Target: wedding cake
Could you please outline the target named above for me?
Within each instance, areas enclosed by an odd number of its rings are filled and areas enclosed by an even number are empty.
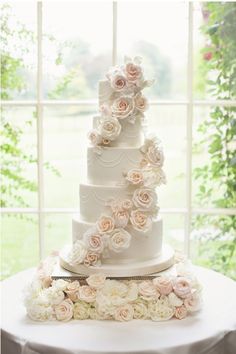
[[[90,144],[87,149],[87,182],[80,185],[80,215],[74,217],[72,223],[73,245],[71,250],[65,249],[61,255],[61,265],[72,272],[89,275],[100,271],[109,276],[136,276],[154,273],[169,267],[173,264],[173,251],[168,247],[163,245],[163,229],[162,220],[159,215],[158,198],[156,189],[167,181],[163,170],[164,156],[160,141],[153,135],[148,134],[145,113],[148,108],[148,100],[141,92],[153,82],[145,79],[140,56],[133,59],[126,57],[124,65],[112,67],[107,74],[105,80],[99,82],[99,105],[100,115],[93,117],[93,128],[88,135]]]
[[[190,262],[183,256],[179,255],[163,243],[163,227],[158,205],[158,188],[167,181],[163,169],[164,157],[161,144],[157,137],[148,133],[145,115],[149,103],[142,92],[144,88],[149,86],[153,83],[145,79],[140,57],[133,58],[125,58],[125,64],[110,69],[105,80],[99,83],[99,104],[100,114],[93,118],[93,127],[88,135],[90,144],[87,149],[87,181],[80,185],[80,214],[73,217],[72,224],[73,242],[59,253],[53,254],[40,263],[35,277],[25,290],[25,304],[27,313],[30,318],[38,321],[55,320],[62,321],[90,319],[128,321],[134,319],[150,319],[154,321],[168,320],[172,318],[182,319],[199,309],[201,304],[201,288],[192,271]]]

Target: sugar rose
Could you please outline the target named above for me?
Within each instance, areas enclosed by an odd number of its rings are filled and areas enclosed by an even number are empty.
[[[185,306],[183,305],[179,307],[176,307],[175,310],[175,317],[179,319],[182,319],[186,317],[187,315],[187,310]]]
[[[67,299],[63,301],[58,305],[56,305],[54,309],[55,311],[55,315],[57,319],[57,320],[62,321],[69,321],[73,316],[73,302],[69,299]]]
[[[98,274],[93,274],[88,277],[87,280],[86,280],[89,286],[96,289],[99,289],[103,287],[105,283],[106,277],[105,275],[101,273],[96,273]]]
[[[157,201],[157,196],[154,190],[153,190],[149,188],[139,188],[141,189],[136,189],[133,196],[133,202],[135,206],[141,210],[149,210],[153,209],[156,205]]]
[[[146,155],[147,158],[150,163],[151,164],[158,167],[162,167],[164,162],[164,155],[162,149],[157,145],[150,145],[148,149]]]
[[[94,266],[98,264],[99,262],[99,255],[96,253],[92,251],[88,251],[84,259],[84,265],[89,267],[90,266]]]
[[[124,90],[127,86],[127,81],[124,75],[118,74],[113,74],[110,79],[111,86],[114,90],[119,92],[120,91]]]
[[[80,286],[78,290],[78,296],[80,300],[90,303],[95,301],[96,297],[96,289],[93,288],[87,285],[82,285],[84,286]]]
[[[113,231],[115,226],[115,223],[113,218],[109,216],[102,215],[98,220],[96,224],[97,228],[99,233],[103,234],[108,233]]]
[[[103,241],[101,236],[96,229],[97,228],[90,228],[92,229],[88,229],[83,236],[83,239],[88,249],[93,252],[98,253],[102,253],[104,248],[104,246]]]
[[[126,76],[129,82],[134,83],[142,78],[142,69],[140,65],[130,62],[126,64],[125,69]]]
[[[144,112],[148,109],[148,103],[147,98],[140,94],[137,94],[135,98],[135,106],[139,111]]]
[[[173,285],[173,289],[175,294],[181,298],[184,299],[189,297],[190,295],[191,297],[191,287],[189,282],[186,278],[182,277],[178,277],[175,281]]]
[[[111,250],[117,253],[121,252],[126,249],[130,246],[131,236],[127,231],[121,228],[114,230],[108,240],[109,248]]]
[[[131,211],[130,221],[134,229],[138,231],[144,232],[144,233],[149,231],[151,229],[152,225],[152,218],[144,212],[138,209],[136,210]]]
[[[160,277],[156,277],[158,278],[153,279],[153,283],[156,287],[162,296],[163,295],[167,295],[171,293],[173,289],[171,280],[169,278],[162,276]]]
[[[108,117],[103,119],[99,122],[99,125],[98,129],[99,133],[102,137],[103,138],[108,140],[111,141],[115,140],[120,134],[121,130],[121,126],[119,122],[116,118],[112,118]]]
[[[112,213],[114,218],[115,224],[117,227],[121,227],[123,228],[127,226],[129,219],[129,212],[126,210],[124,210],[120,209],[122,210],[118,210]]]
[[[133,113],[134,109],[134,102],[133,98],[124,96],[116,99],[111,106],[112,116],[120,119],[124,119],[126,118]]]
[[[87,249],[85,243],[81,240],[77,240],[74,244],[70,253],[69,254],[68,259],[69,257],[69,262],[71,265],[75,265],[79,264],[83,262],[87,252]]]
[[[126,180],[130,183],[134,185],[138,185],[143,183],[144,179],[143,175],[142,170],[138,169],[133,169],[129,171],[128,172],[126,176]]]
[[[132,209],[133,205],[132,201],[128,199],[124,199],[121,204],[121,206],[124,210],[128,210]]]
[[[95,129],[93,130],[91,130],[88,134],[88,138],[91,144],[94,146],[98,145],[102,142],[102,138],[101,137]]]
[[[134,312],[133,308],[130,304],[126,304],[121,306],[117,308],[116,309],[114,315],[115,320],[120,321],[129,321],[133,319]]]

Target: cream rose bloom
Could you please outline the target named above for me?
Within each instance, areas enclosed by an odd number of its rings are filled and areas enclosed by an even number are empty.
[[[117,308],[116,309],[114,315],[115,320],[120,321],[129,321],[133,319],[134,311],[133,307],[130,304],[126,304],[121,306]]]
[[[54,311],[52,307],[53,306],[44,305],[36,300],[34,300],[30,305],[26,307],[27,313],[27,314],[29,317],[31,319],[35,321],[42,321],[53,320]]]
[[[105,275],[101,273],[96,273],[98,274],[93,274],[89,276],[86,280],[87,284],[91,287],[96,289],[100,289],[104,286],[106,278],[106,276]]]
[[[87,252],[87,249],[85,243],[81,240],[77,240],[73,245],[71,251],[68,256],[68,260],[71,265],[76,265],[82,263],[83,263],[84,260]]]
[[[128,172],[126,175],[126,180],[130,183],[134,185],[142,184],[144,180],[144,179],[143,175],[142,170],[138,169],[133,169],[129,171]]]
[[[179,297],[183,299],[187,298],[191,296],[191,288],[190,283],[186,278],[182,277],[178,277],[174,282],[173,287],[174,293]]]
[[[117,227],[121,227],[123,228],[127,226],[129,219],[129,212],[127,210],[123,210],[121,209],[114,212],[113,213],[114,220]]]
[[[131,115],[133,113],[134,109],[134,99],[128,96],[123,96],[114,100],[114,101],[111,107],[112,115],[114,117],[120,119],[124,119]]]
[[[79,281],[76,280],[72,282],[69,282],[66,289],[65,290],[66,295],[67,293],[68,298],[72,300],[74,302],[78,300],[78,290],[80,286],[80,285]]]
[[[133,306],[134,312],[134,316],[133,314],[134,319],[147,319],[148,317],[148,309],[146,304],[144,300],[138,299],[132,304]]]
[[[157,186],[159,186],[166,183],[166,177],[164,172],[161,168],[157,167],[156,168],[152,167],[147,167],[142,170],[143,172],[143,176],[144,184],[146,187],[150,187],[153,188]]]
[[[150,210],[154,208],[155,208],[157,201],[157,196],[154,190],[153,190],[149,188],[138,188],[140,189],[136,189],[133,195],[133,199],[132,199],[135,206],[141,210]]]
[[[112,141],[116,139],[120,134],[121,130],[121,126],[119,122],[116,118],[107,117],[99,121],[98,131],[102,138],[107,139],[110,141]]]
[[[111,86],[114,90],[119,92],[126,89],[127,85],[127,81],[125,76],[120,73],[116,73],[118,72],[111,74],[110,80]]]
[[[147,110],[148,108],[148,103],[147,98],[140,94],[137,94],[135,97],[135,106],[139,111],[143,112]]]
[[[183,300],[178,297],[174,292],[171,292],[168,296],[169,303],[170,305],[175,307],[179,307],[183,304]]]
[[[95,301],[96,299],[96,293],[97,295],[96,289],[93,288],[87,285],[82,285],[84,286],[80,286],[78,290],[78,296],[81,301],[84,301],[90,303]]]
[[[159,300],[158,300],[154,302],[150,302],[148,305],[148,309],[149,315],[153,321],[163,321],[171,319],[174,316],[175,312],[175,308],[173,307],[162,304]]]
[[[108,241],[109,249],[117,253],[121,252],[128,248],[129,248],[131,240],[131,235],[125,230],[121,228],[118,228],[114,230],[108,239]]]
[[[156,287],[162,296],[163,295],[167,295],[171,293],[173,289],[171,280],[168,278],[164,276],[160,276],[162,277],[158,277],[154,279],[153,278],[153,283]]]
[[[121,206],[124,210],[128,210],[132,209],[133,205],[132,201],[129,199],[125,199],[121,202]]]
[[[115,222],[113,218],[110,216],[101,215],[99,219],[97,220],[96,225],[99,233],[104,234],[109,233],[113,231],[115,226]]]
[[[175,317],[179,319],[182,319],[186,317],[187,315],[187,310],[185,306],[183,305],[179,307],[176,307],[175,310]]]
[[[90,266],[94,266],[99,264],[100,263],[99,256],[98,254],[92,251],[88,251],[86,254],[85,258],[84,259],[84,265],[89,267]]]
[[[145,280],[147,281],[143,281],[139,284],[138,289],[140,295],[142,299],[147,300],[145,301],[150,301],[158,299],[160,296],[160,294],[157,289],[154,285],[151,280]]]
[[[187,311],[192,312],[198,311],[200,309],[201,305],[201,299],[198,293],[194,293],[189,297],[185,299],[184,300],[184,304],[187,310]]]
[[[54,309],[57,320],[62,321],[69,321],[73,316],[73,302],[69,299],[67,299],[63,301],[58,305],[56,305]]]
[[[63,291],[61,290],[56,289],[55,287],[51,287],[46,289],[45,288],[44,295],[50,303],[50,305],[57,305],[59,304],[64,300],[65,296]]]
[[[148,149],[146,155],[147,158],[151,165],[157,166],[158,167],[162,167],[164,162],[164,155],[162,149],[157,145],[150,145]]]
[[[90,310],[90,304],[83,301],[79,301],[74,304],[73,315],[74,319],[79,320],[84,320],[89,318]]]
[[[129,82],[134,83],[142,79],[143,74],[141,66],[132,62],[128,62],[125,67],[125,70],[126,76]]]
[[[94,146],[101,144],[102,140],[102,138],[94,128],[93,130],[91,130],[88,134],[88,138],[91,144]]]
[[[140,231],[144,233],[148,232],[152,227],[152,218],[144,212],[138,209],[136,210],[131,211],[130,221],[132,225],[135,230]]]
[[[104,248],[104,244],[101,236],[97,230],[96,228],[92,227],[85,232],[83,236],[83,241],[85,242],[87,249],[93,252],[98,253],[102,253]]]

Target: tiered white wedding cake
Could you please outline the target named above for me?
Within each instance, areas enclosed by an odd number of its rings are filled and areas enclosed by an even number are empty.
[[[73,245],[72,250],[65,249],[61,254],[61,266],[73,272],[87,275],[101,271],[108,276],[133,276],[150,274],[170,267],[173,263],[173,251],[167,246],[162,247],[162,220],[158,215],[157,197],[156,188],[166,181],[165,175],[162,169],[164,161],[164,157],[160,142],[155,136],[147,134],[147,126],[144,114],[148,107],[148,102],[142,92],[145,87],[149,86],[153,83],[145,79],[140,57],[135,57],[134,60],[126,57],[124,65],[112,67],[108,73],[106,80],[99,82],[99,103],[100,115],[93,118],[93,129],[89,133],[90,145],[87,150],[87,182],[80,185],[80,215],[73,218]]]

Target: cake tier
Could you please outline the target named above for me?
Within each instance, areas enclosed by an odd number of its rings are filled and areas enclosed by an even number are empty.
[[[139,167],[139,163],[142,159],[142,155],[138,147],[110,147],[102,148],[101,154],[96,148],[92,147],[88,147],[87,154],[87,174],[89,183],[93,184],[102,185],[116,185],[123,180],[123,173],[128,171],[131,169]]]
[[[118,120],[121,126],[121,132],[117,139],[111,142],[109,146],[139,146],[142,144],[143,140],[142,128],[140,120],[140,118],[137,118],[135,122],[133,124],[128,122],[127,119],[122,120]],[[103,119],[99,116],[95,116],[93,119],[93,128],[98,128],[100,118],[101,119]]]
[[[132,195],[132,192],[129,187],[117,186],[91,185],[87,184],[80,184],[80,215],[81,219],[90,222],[95,222],[99,218],[102,213],[108,214],[110,211],[110,207],[106,206],[107,201],[113,198],[116,199],[123,199],[127,198],[130,199]]]
[[[102,259],[102,263],[117,264],[126,262],[131,263],[135,261],[143,261],[151,259],[156,257],[161,254],[162,244],[162,219],[157,219],[153,221],[152,230],[145,234],[128,227],[127,226],[127,230],[132,236],[130,247],[120,253],[110,251],[109,258]],[[72,225],[73,243],[77,240],[82,239],[84,233],[95,224],[83,221],[77,216],[74,216],[72,220]]]

